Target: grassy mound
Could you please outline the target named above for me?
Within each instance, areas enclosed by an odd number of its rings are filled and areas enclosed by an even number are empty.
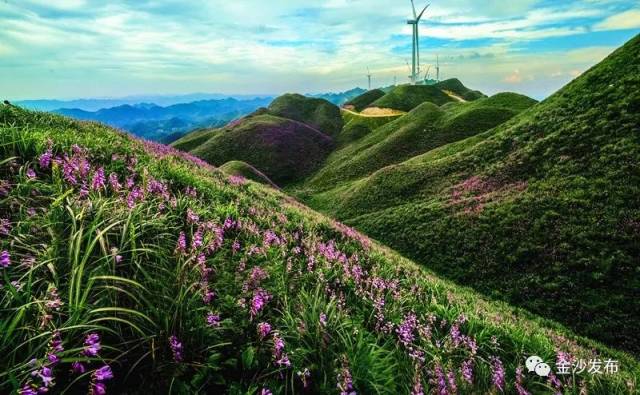
[[[470,89],[463,85],[461,81],[456,78],[446,80],[442,81],[434,85],[438,89],[451,92],[458,96],[467,101],[472,101],[477,100],[481,98],[486,97],[482,92]]]
[[[637,167],[640,150],[640,41],[639,36],[548,99],[496,129],[460,142],[445,146],[376,173],[341,189],[314,198],[315,205],[338,216],[447,277],[565,323],[580,333],[640,353],[636,327],[640,326],[640,304],[630,302],[637,300],[640,287],[640,174]]]
[[[514,392],[521,386],[535,392],[560,391],[576,394],[583,388],[593,394],[624,394],[633,389],[640,371],[637,361],[627,355],[574,335],[561,327],[499,303],[485,301],[472,292],[440,280],[347,227],[312,212],[273,189],[227,177],[196,158],[164,146],[140,141],[103,126],[5,106],[0,109],[0,169],[2,232],[0,236],[0,263],[3,279],[0,301],[0,392],[31,391],[104,393],[105,386],[113,393],[206,393],[261,394],[358,392],[389,394],[408,393],[413,389],[483,393],[494,391]],[[514,373],[532,353],[550,361],[593,357],[594,353],[620,361],[620,374],[599,376],[580,374],[548,379]]]
[[[197,132],[194,136],[188,135],[174,143],[173,147],[184,150],[188,148],[191,153],[216,166],[235,160],[259,164],[261,171],[278,185],[284,185],[299,179],[309,174],[319,166],[332,149],[333,143],[330,137],[305,124],[289,119],[259,113],[230,124],[221,129]]]
[[[349,144],[369,134],[376,129],[398,118],[398,116],[362,116],[344,111],[343,113],[344,127],[335,140],[341,146]]]
[[[385,92],[379,89],[374,89],[368,91],[345,103],[345,106],[352,106],[357,112],[361,111],[367,107],[372,103],[385,95]]]
[[[369,107],[389,108],[408,112],[425,102],[433,103],[439,106],[455,100],[434,86],[424,85],[401,85],[393,89],[384,96],[370,104]]]
[[[428,102],[422,104],[407,114],[383,125],[373,132],[366,133],[365,137],[332,154],[322,168],[302,188],[321,190],[332,188],[344,182],[369,175],[383,167],[404,161],[412,157],[449,143],[455,142],[488,130],[505,122],[537,101],[520,95],[506,93],[496,95],[490,98],[483,98],[471,103],[450,103],[440,107]]]
[[[277,186],[265,175],[257,169],[251,165],[241,161],[230,161],[219,167],[219,170],[228,175],[233,176],[240,177],[277,188]]]
[[[286,94],[277,98],[269,105],[268,109],[270,113],[277,116],[294,120],[304,123],[330,136],[335,136],[340,132],[343,126],[342,118],[339,107],[323,99],[313,98],[306,97],[298,94]]]

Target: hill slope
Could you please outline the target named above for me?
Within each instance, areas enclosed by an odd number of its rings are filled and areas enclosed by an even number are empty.
[[[354,110],[359,112],[366,108],[372,103],[385,95],[385,92],[379,89],[374,89],[368,91],[345,103],[345,107],[353,107]]]
[[[265,175],[254,167],[250,165],[245,162],[239,161],[230,161],[219,167],[219,170],[228,175],[233,176],[240,177],[277,188],[277,186]]]
[[[461,81],[455,78],[437,82],[434,86],[446,92],[450,92],[458,96],[464,100],[468,101],[472,101],[477,100],[486,96],[479,91],[472,90],[463,85]]]
[[[389,108],[391,109],[408,112],[425,102],[429,102],[439,106],[455,100],[439,89],[430,85],[402,85],[394,88],[384,96],[370,104],[369,107]]]
[[[232,123],[220,129],[197,131],[171,144],[177,148],[191,153],[214,165],[220,166],[230,161],[239,160],[258,168],[277,184],[282,185],[299,179],[309,174],[319,166],[333,147],[332,139],[314,128],[297,121],[267,114],[262,111]]]
[[[31,391],[104,392],[105,386],[113,393],[275,393],[336,393],[336,389],[366,394],[407,394],[413,389],[483,393],[494,391],[516,392],[516,385],[537,392],[563,391],[567,393],[624,394],[636,388],[640,368],[634,358],[573,335],[561,327],[499,303],[485,301],[472,292],[444,282],[348,228],[312,212],[269,187],[226,180],[218,171],[197,159],[164,146],[138,141],[106,127],[5,106],[0,109],[0,158],[0,162],[2,231],[0,249],[4,291],[0,299],[3,319],[0,323],[0,392]],[[619,360],[619,374],[596,376],[585,373],[546,380],[531,374],[516,378],[514,373],[528,355],[537,354],[552,364],[558,358],[591,358],[594,354]]]
[[[501,124],[533,105],[536,101],[525,96],[511,93],[502,93],[489,98],[484,98],[471,103],[450,103],[441,107],[429,102],[423,103],[407,114],[383,125],[356,142],[349,145],[331,155],[324,166],[312,177],[304,183],[304,187],[319,190],[334,188],[341,183],[368,175],[386,166],[406,160],[414,156],[444,145],[478,134]]]
[[[343,126],[343,121],[340,113],[340,109],[335,105],[323,99],[305,97],[305,96],[297,94],[285,94],[275,99],[268,107],[269,113],[281,117],[298,121],[313,127],[330,136],[334,136],[338,134]]]
[[[640,304],[634,302],[640,295],[640,174],[637,160],[640,156],[640,35],[622,48],[545,101],[500,127],[463,141],[448,145],[380,171],[311,200],[314,206],[336,215],[447,277],[565,323],[581,333],[640,353],[636,330],[640,323]]]

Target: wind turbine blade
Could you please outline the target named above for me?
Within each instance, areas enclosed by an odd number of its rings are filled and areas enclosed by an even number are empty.
[[[413,15],[414,19],[417,18],[417,15],[415,7],[414,0],[411,0],[413,11]]]
[[[416,22],[419,22],[422,17],[424,13],[430,5],[429,3],[422,11],[416,19]]]

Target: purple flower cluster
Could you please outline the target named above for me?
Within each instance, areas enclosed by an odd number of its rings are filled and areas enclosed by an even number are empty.
[[[469,384],[473,384],[473,376],[474,360],[470,359],[468,360],[463,361],[461,368],[461,374],[463,379]]]
[[[263,339],[267,337],[270,333],[272,329],[270,324],[266,322],[262,322],[257,325],[257,331],[260,338],[261,339]]]
[[[0,254],[0,267],[2,268],[6,268],[10,266],[11,262],[10,255],[8,251],[7,250],[3,250]]]
[[[505,370],[502,361],[498,357],[494,356],[491,358],[492,382],[494,386],[498,391],[503,392],[505,388]]]
[[[105,365],[100,368],[94,371],[92,375],[91,388],[91,395],[102,395],[106,394],[106,385],[104,382],[109,380],[114,377],[113,373],[109,365]]]
[[[251,318],[255,318],[258,314],[271,299],[271,295],[266,291],[262,289],[259,289],[255,291],[251,301],[250,310],[250,314]]]
[[[524,378],[523,371],[522,367],[518,367],[517,369],[516,367],[516,381],[515,385],[518,395],[532,395],[524,388],[523,384]]]
[[[85,338],[84,342],[83,355],[90,357],[96,357],[101,349],[100,336],[96,333],[89,333]]]
[[[348,362],[347,358],[343,356],[342,366],[337,376],[337,386],[340,392],[340,395],[355,395],[357,394],[353,386],[353,381]]]
[[[169,339],[169,343],[173,356],[175,362],[179,362],[183,361],[183,345],[175,335],[171,335]]]
[[[60,359],[58,355],[64,351],[63,345],[59,331],[54,331],[51,338],[46,356],[43,365],[31,372],[31,376],[27,383],[22,386],[22,387],[17,393],[29,395],[42,394],[49,392],[49,389],[55,385],[55,380],[53,368],[59,363]],[[31,363],[33,367],[37,362],[35,359]]]
[[[220,322],[221,320],[219,315],[215,314],[211,313],[208,313],[206,318],[207,324],[210,327],[218,327],[220,326]]]
[[[273,338],[273,342],[274,346],[273,349],[273,357],[276,365],[281,366],[288,367],[292,365],[289,360],[288,355],[284,352],[285,344],[284,340],[276,333],[274,333]]]

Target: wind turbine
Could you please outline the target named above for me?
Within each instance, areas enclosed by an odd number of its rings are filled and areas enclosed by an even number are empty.
[[[431,4],[427,4],[422,11],[418,14],[415,7],[414,0],[411,0],[413,12],[413,19],[408,20],[406,24],[412,25],[413,31],[412,59],[411,83],[415,85],[419,78],[420,71],[419,38],[419,23],[424,13]]]
[[[367,71],[368,85],[368,90],[371,90],[371,78],[372,76],[370,72],[369,67],[367,67]]]
[[[429,74],[431,66],[430,64],[429,67],[428,67],[424,77],[425,85],[429,77]]]

